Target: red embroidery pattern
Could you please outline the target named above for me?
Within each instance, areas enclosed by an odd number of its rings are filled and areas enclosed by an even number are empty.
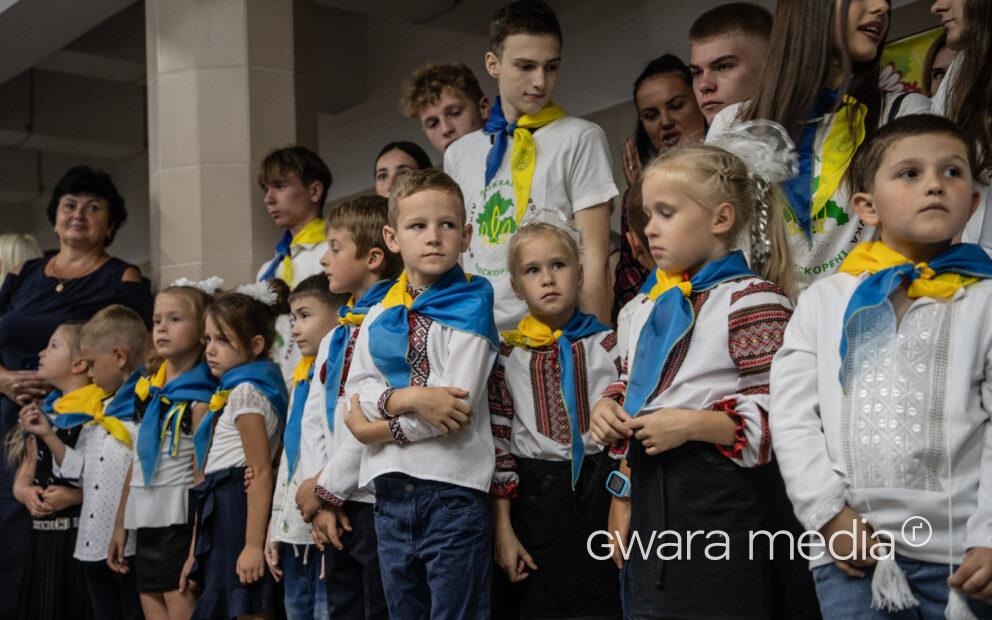
[[[728,318],[729,340],[729,353],[738,368],[741,377],[766,374],[770,371],[772,358],[782,345],[786,325],[791,315],[790,311],[778,303],[753,306],[732,311]]]
[[[501,340],[499,346],[499,355],[503,357],[508,357],[513,353],[514,347],[508,343]]]
[[[557,346],[547,351],[532,351],[530,365],[530,377],[535,408],[536,426],[540,434],[562,445],[571,445],[571,435],[567,413],[561,394],[560,367],[558,363]]]
[[[514,416],[513,401],[505,377],[505,367],[499,366],[491,373],[487,383],[487,388],[490,414],[491,418],[501,417],[512,420]],[[493,423],[493,433],[496,434],[496,429],[497,425]]]
[[[602,392],[601,397],[611,399],[621,405],[623,404],[626,392],[627,386],[623,381],[617,381],[612,383]]]
[[[389,429],[395,441],[399,446],[403,446],[408,445],[409,441],[402,429],[399,417],[389,418]]]
[[[502,497],[515,497],[518,483],[514,481],[498,482],[491,482],[490,494]]]
[[[604,351],[611,352],[615,348],[618,342],[618,337],[616,331],[610,331],[605,338],[600,341],[600,345],[606,350]]]
[[[325,488],[319,485],[315,485],[313,493],[323,501],[335,507],[341,507],[344,505],[344,501],[336,496]]]
[[[732,306],[741,299],[749,295],[760,293],[769,293],[780,296],[785,297],[784,291],[777,285],[771,282],[770,281],[757,281],[748,285],[743,290],[732,293],[730,302]]]
[[[409,342],[407,360],[411,369],[410,386],[426,386],[430,370],[427,348],[427,339],[432,320],[423,314],[410,311],[409,315]]]
[[[345,385],[349,372],[353,354],[358,335],[361,326],[357,326],[353,329],[345,350],[339,389],[339,397],[343,397],[345,394]]]
[[[582,340],[572,344],[573,364],[573,378],[575,386],[575,395],[579,430],[580,436],[588,431],[590,423],[590,409],[588,397],[588,378],[586,352]]]

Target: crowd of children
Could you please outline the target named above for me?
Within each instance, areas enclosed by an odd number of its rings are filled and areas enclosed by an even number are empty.
[[[603,131],[551,102],[562,59],[562,32],[552,10],[538,0],[518,0],[495,14],[485,65],[500,89],[491,105],[465,65],[425,66],[410,79],[402,104],[444,156],[444,169],[387,169],[388,196],[360,196],[322,211],[332,175],[317,155],[300,146],[269,154],[258,173],[269,212],[286,233],[256,283],[222,291],[218,279],[174,282],[155,297],[152,332],[125,306],[108,306],[86,322],[61,324],[40,356],[38,376],[54,388],[45,400],[25,405],[6,454],[18,467],[13,493],[35,519],[32,545],[19,595],[19,618],[476,618],[992,618],[992,265],[987,193],[992,105],[987,97],[992,4],[981,0],[937,0],[949,48],[958,52],[937,92],[936,116],[926,96],[881,92],[878,64],[891,12],[887,0],[779,1],[770,37],[766,12],[743,2],[717,7],[694,24],[692,68],[667,55],[649,65],[635,89],[645,142],[625,148],[624,233],[637,285],[609,325],[608,219],[615,188]],[[687,80],[700,102],[692,117],[680,114]],[[905,525],[926,522],[925,542]]]

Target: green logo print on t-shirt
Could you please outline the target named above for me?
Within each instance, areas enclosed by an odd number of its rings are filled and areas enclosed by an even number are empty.
[[[512,198],[506,198],[498,191],[494,191],[486,201],[476,221],[479,238],[491,245],[496,245],[501,243],[516,231],[515,210]]]

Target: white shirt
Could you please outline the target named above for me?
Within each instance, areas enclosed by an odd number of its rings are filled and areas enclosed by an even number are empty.
[[[721,452],[738,465],[749,467],[765,464],[772,459],[768,419],[768,374],[773,354],[778,350],[792,306],[776,285],[756,277],[745,277],[725,282],[707,291],[693,293],[690,297],[696,319],[691,332],[673,347],[654,393],[647,401],[641,412],[648,412],[663,408],[682,408],[732,413],[738,424],[737,441],[734,446],[718,446]],[[650,317],[655,302],[646,297],[632,316],[628,360],[620,382],[625,385],[629,379],[628,368],[636,364],[636,349],[643,327]],[[615,396],[617,388],[608,388],[604,396]]]
[[[874,240],[876,232],[874,227],[867,226],[856,214],[850,204],[850,196],[845,183],[841,182],[839,186],[827,203],[834,202],[839,210],[828,210],[828,215],[818,224],[811,221],[811,238],[791,216],[791,209],[786,205],[786,223],[787,235],[795,263],[798,285],[802,289],[818,279],[835,273],[849,252],[861,242]],[[818,125],[814,141],[813,183],[821,176],[823,145],[836,119],[837,114],[828,114]],[[722,132],[732,129],[742,104],[738,102],[722,110],[715,116],[706,137],[708,143]],[[930,112],[930,100],[918,92],[904,95],[896,116]],[[884,125],[887,121],[892,104],[899,95],[886,92],[880,124]],[[743,235],[741,248],[746,250],[749,245],[749,235]]]
[[[975,546],[992,547],[992,318],[992,281],[982,281],[962,289],[948,302],[926,298],[915,299],[897,328],[890,304],[863,313],[848,330],[854,337],[846,394],[839,381],[842,322],[849,299],[863,278],[840,273],[816,283],[802,295],[771,371],[771,424],[776,456],[798,519],[809,530],[819,530],[848,503],[877,529],[893,533],[897,553],[919,560],[939,563],[960,562],[965,549]],[[908,546],[901,534],[903,523],[912,516],[924,517],[932,527],[933,539],[921,547]],[[812,565],[830,563],[829,555]]]
[[[456,387],[469,391],[472,416],[471,424],[457,432],[443,435],[414,414],[406,414],[389,420],[396,442],[366,446],[362,454],[359,486],[367,486],[377,477],[386,473],[399,472],[421,479],[444,482],[485,492],[489,491],[494,468],[494,448],[487,399],[487,380],[493,367],[497,353],[489,342],[483,338],[431,322],[424,339],[414,352],[427,355],[428,369],[425,385],[429,387]],[[391,391],[385,379],[373,363],[369,349],[369,327],[385,309],[381,302],[370,310],[358,337],[346,386],[346,398],[358,393],[365,417],[373,421],[384,419],[382,408]],[[421,379],[414,375],[414,385]]]
[[[282,425],[269,400],[253,384],[245,382],[238,385],[230,392],[227,403],[216,422],[211,445],[208,451],[203,473],[208,474],[235,467],[243,467],[247,464],[241,437],[235,421],[239,416],[250,414],[261,415],[264,420],[270,453],[270,459],[274,459],[280,448],[279,435]]]
[[[515,221],[515,201],[510,169],[511,137],[501,167],[490,184],[484,187],[486,159],[492,145],[490,136],[479,130],[463,137],[448,147],[444,157],[444,169],[459,185],[463,193],[469,222],[474,228],[468,251],[462,256],[465,272],[485,276],[492,283],[495,295],[494,314],[499,331],[513,329],[527,313],[526,305],[513,294],[507,268],[507,245],[518,225]],[[572,223],[576,212],[611,201],[619,193],[613,179],[608,145],[605,134],[599,126],[575,117],[564,117],[533,132],[537,161],[525,219],[542,210],[557,211],[564,222]]]
[[[516,457],[554,461],[570,461],[572,457],[572,437],[568,413],[562,396],[561,369],[557,345],[543,350],[528,349],[501,343],[497,367],[489,382],[489,406],[496,450],[496,470],[493,477],[492,492],[499,495],[508,495],[518,484]],[[590,411],[602,392],[619,378],[622,364],[615,331],[608,331],[592,335],[572,343],[577,411],[585,456],[597,455],[604,448],[591,437],[589,426]]]
[[[631,338],[631,322],[634,314],[639,306],[642,305],[647,297],[645,293],[638,293],[625,304],[619,311],[617,317],[617,326],[616,330],[618,341],[619,352],[622,358],[632,357],[632,351],[628,351]]]
[[[319,261],[329,247],[326,241],[322,241],[315,244],[298,244],[290,246],[290,257],[293,268],[291,281],[285,282],[292,288],[308,277],[321,273],[323,269]],[[270,265],[278,257],[274,257],[262,265],[257,274],[256,280],[260,281]],[[284,279],[281,267],[276,267],[275,277]]]
[[[74,556],[77,560],[91,562],[105,560],[114,527],[127,472],[132,462],[132,450],[113,437],[101,426],[94,424],[85,424],[74,448],[66,447],[60,471],[64,478],[80,480],[83,490],[83,500]],[[135,551],[135,537],[133,531],[128,534],[125,550],[125,556],[132,556]],[[137,427],[132,421],[122,421],[130,434],[133,445],[137,437]],[[104,408],[111,401],[111,397],[104,401]]]
[[[270,358],[280,366],[280,370],[288,390],[292,391],[292,378],[295,370],[302,358],[302,354],[291,334],[292,326],[290,315],[285,314],[277,316],[275,327],[276,331],[276,339],[270,352]]]
[[[295,497],[300,483],[312,475],[304,475],[302,450],[307,431],[304,427],[301,434],[300,451],[292,478],[289,477],[289,464],[285,449],[281,451],[280,461],[274,485],[270,523],[270,540],[299,545],[313,544],[310,525],[304,522],[296,506]],[[295,393],[290,391],[290,411],[292,410]],[[310,387],[312,392],[316,382],[316,373]],[[303,413],[305,419],[306,414],[305,409]]]

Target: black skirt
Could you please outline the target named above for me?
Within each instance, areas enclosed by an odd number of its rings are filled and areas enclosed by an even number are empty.
[[[247,498],[244,486],[244,468],[230,468],[206,475],[204,481],[190,490],[190,509],[196,516],[189,521],[196,523],[195,562],[190,576],[199,586],[200,594],[192,617],[198,619],[231,618],[241,615],[256,614],[276,609],[276,586],[266,566],[261,580],[249,585],[242,585],[237,574],[236,565],[246,541],[245,533],[247,522]]]
[[[136,536],[136,550],[134,563],[136,582],[138,592],[157,593],[178,590],[180,575],[189,551],[193,528],[188,524],[175,524],[166,527],[152,528],[138,528]]]
[[[73,620],[91,620],[93,614],[82,564],[73,558],[78,529],[74,527],[66,530],[33,530],[30,553],[26,556],[18,603],[17,618],[21,620],[38,620],[55,618]]]

